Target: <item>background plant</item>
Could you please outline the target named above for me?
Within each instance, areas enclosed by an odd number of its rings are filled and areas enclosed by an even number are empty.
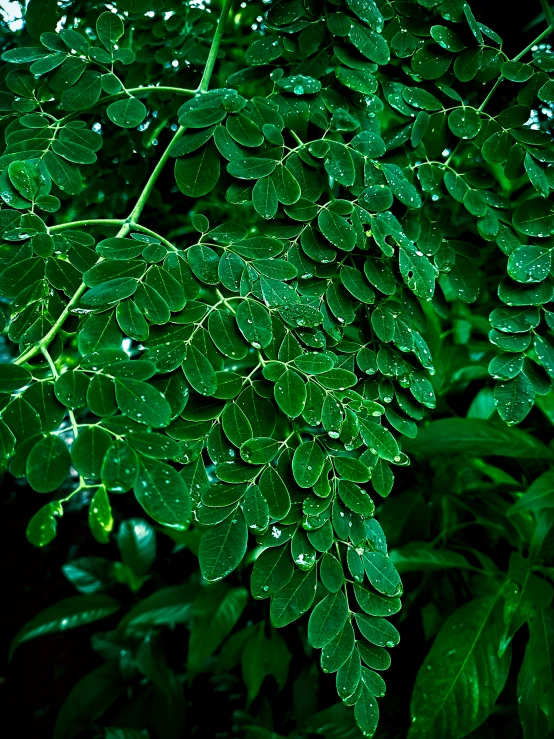
[[[53,542],[59,517],[87,504],[90,529],[99,543],[109,544],[116,519],[121,560],[78,557],[63,570],[83,595],[61,602],[22,629],[13,646],[44,633],[112,617],[114,630],[94,637],[93,646],[107,662],[76,687],[59,715],[54,736],[76,736],[91,725],[113,737],[147,729],[162,737],[183,735],[188,686],[199,672],[243,676],[246,706],[263,705],[254,717],[232,707],[237,724],[228,734],[373,735],[391,648],[400,634],[387,618],[400,611],[401,573],[440,572],[440,578],[406,574],[408,606],[422,608],[424,636],[436,638],[415,681],[409,737],[459,737],[496,728],[496,699],[514,684],[524,736],[547,736],[553,731],[551,540],[553,500],[548,427],[552,420],[552,294],[551,114],[553,54],[544,41],[554,22],[547,3],[537,38],[510,58],[498,34],[476,19],[466,2],[287,2],[208,8],[127,0],[112,8],[90,3],[65,5],[31,0],[22,32],[5,32],[3,112],[1,293],[5,301],[6,363],[1,366],[3,459],[11,474],[52,497],[31,517],[26,536],[39,547]],[[286,691],[289,661],[300,649],[285,646],[286,626],[310,612],[300,629],[306,662],[294,690],[312,689],[314,655],[335,678],[340,704],[297,712],[296,724],[274,725],[259,693],[266,675]],[[184,548],[198,556],[200,574],[191,566],[177,584],[148,576],[154,559],[152,524],[137,518],[137,502],[179,552]],[[179,623],[191,629],[187,655],[177,665],[163,648],[164,633]],[[512,664],[512,639],[529,633],[528,650]],[[384,735],[407,731],[391,705]],[[369,489],[386,500],[376,517]],[[534,433],[506,428],[524,421]],[[433,411],[438,419],[417,427]]]

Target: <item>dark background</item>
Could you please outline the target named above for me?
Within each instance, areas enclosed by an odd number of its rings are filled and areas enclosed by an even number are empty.
[[[5,739],[50,737],[59,708],[76,682],[101,662],[90,646],[90,636],[100,628],[108,630],[112,625],[109,618],[99,627],[95,624],[73,631],[43,637],[20,646],[12,662],[8,666],[6,658],[10,643],[21,626],[40,611],[62,598],[75,595],[75,590],[62,575],[61,567],[69,559],[92,555],[118,559],[115,544],[103,546],[91,539],[85,510],[71,510],[64,514],[57,538],[43,550],[38,551],[26,541],[25,530],[31,516],[46,500],[6,473],[1,483],[2,529],[0,539],[0,565],[3,599],[1,610],[0,649],[0,710],[2,717],[2,734]],[[503,50],[511,57],[523,49],[544,27],[544,21],[531,26],[540,11],[540,3],[536,0],[518,3],[516,9],[511,3],[498,0],[478,0],[471,5],[476,18],[497,32],[504,40]],[[421,627],[408,621],[403,624],[402,641],[395,651],[395,658],[387,675],[389,704],[397,702],[402,713],[407,713],[411,688],[428,646],[422,637]],[[193,563],[179,556],[170,560],[170,543],[159,536],[159,555],[156,565],[168,583],[177,583],[184,579]],[[204,713],[202,732],[205,737],[215,737],[218,731],[228,729],[229,713],[221,706],[215,711]],[[125,504],[129,510],[122,510],[123,496],[118,499],[119,516],[124,517],[137,515],[136,505],[126,496]],[[202,684],[195,687],[201,705]],[[329,695],[330,703],[336,700],[333,688]],[[290,700],[290,696],[282,695],[283,704]],[[217,701],[224,701],[223,694],[217,693]]]

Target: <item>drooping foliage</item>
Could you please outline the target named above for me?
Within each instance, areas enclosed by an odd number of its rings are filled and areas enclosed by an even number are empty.
[[[194,551],[205,583],[216,583],[239,569],[250,573],[251,599],[267,600],[272,627],[282,628],[307,614],[307,642],[319,652],[322,671],[336,673],[336,690],[365,736],[374,735],[385,685],[381,673],[400,634],[388,619],[400,610],[402,555],[391,556],[373,502],[395,494],[394,480],[417,454],[464,452],[547,460],[552,454],[540,441],[505,427],[522,423],[536,405],[552,418],[551,380],[554,376],[552,250],[554,178],[550,104],[554,103],[554,53],[544,43],[552,24],[511,60],[496,33],[476,20],[465,1],[293,0],[202,8],[199,4],[120,0],[110,10],[91,2],[60,8],[46,0],[30,0],[24,32],[7,36],[0,107],[6,147],[0,159],[1,294],[4,301],[6,363],[0,367],[2,461],[9,472],[49,498],[30,520],[27,538],[40,548],[53,541],[67,505],[87,500],[91,533],[101,543],[109,542],[121,494],[134,495],[139,510]],[[553,496],[538,480],[512,508],[533,547],[528,563],[514,552],[507,581],[482,560],[482,591],[444,623],[415,686],[412,737],[464,737],[488,718],[508,676],[511,638],[529,615],[522,603],[529,578],[539,579],[542,604],[549,605],[552,590],[531,572],[551,525],[529,513],[540,509],[536,496]],[[472,419],[437,420],[417,431],[449,387],[484,380]],[[66,627],[109,615],[119,606],[109,595],[85,595],[43,620]],[[436,567],[465,567],[463,555],[451,550]],[[249,595],[240,587],[227,595],[239,615]],[[455,373],[444,369],[467,346],[470,360]],[[537,711],[552,731],[553,710],[539,697]],[[176,607],[173,622],[187,621],[189,611]],[[17,641],[37,635],[31,623]]]

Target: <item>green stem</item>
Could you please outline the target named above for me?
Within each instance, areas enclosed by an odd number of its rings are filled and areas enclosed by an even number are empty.
[[[547,20],[549,24],[547,28],[524,49],[518,54],[510,61],[519,61],[526,54],[537,44],[551,33],[554,27],[554,17],[552,17],[552,12],[549,8],[552,21],[547,16]],[[477,110],[481,112],[484,108],[504,78],[502,76],[498,78],[481,105]]]
[[[55,365],[51,356],[44,346],[41,350],[48,364],[54,378],[56,379],[59,377],[59,373]]]
[[[234,0],[225,0],[221,14],[219,18],[207,61],[204,70],[198,91],[202,93],[207,92],[216,61],[226,22]]]
[[[84,220],[81,220],[58,224],[48,228],[50,232],[72,228],[98,224],[120,226],[124,223],[124,219],[88,219]]]
[[[170,92],[187,96],[192,96],[196,95],[196,91],[194,90],[183,88],[167,86],[161,86],[151,85],[144,87],[129,88],[121,92],[125,92],[133,94],[139,94],[145,92],[157,91]],[[117,93],[118,96],[123,93]],[[115,97],[114,95],[109,97]]]
[[[160,174],[169,158],[172,145],[181,138],[185,130],[184,126],[180,126],[177,130],[161,157],[147,182],[132,211],[129,217],[129,221],[136,223],[142,212]]]

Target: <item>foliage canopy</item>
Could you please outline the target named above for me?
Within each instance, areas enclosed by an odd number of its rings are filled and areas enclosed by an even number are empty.
[[[125,494],[135,496],[134,518],[119,526],[117,580],[138,593],[153,566],[155,528],[198,556],[201,579],[157,590],[125,611],[114,633],[94,645],[107,662],[76,687],[59,715],[55,738],[72,737],[107,711],[124,691],[125,670],[113,669],[113,651],[121,639],[134,645],[136,667],[153,687],[156,736],[181,736],[182,681],[159,657],[158,634],[169,624],[189,625],[188,678],[201,671],[255,600],[270,602],[259,605],[256,624],[234,632],[224,647],[231,668],[241,660],[250,706],[267,674],[284,686],[290,655],[278,630],[308,614],[305,644],[319,652],[322,671],[335,674],[339,702],[326,717],[330,725],[370,737],[376,732],[390,654],[401,638],[390,618],[401,610],[402,573],[453,571],[466,602],[442,615],[428,614],[429,634],[437,636],[416,679],[409,739],[456,739],[477,730],[491,715],[510,673],[512,638],[527,623],[530,637],[516,684],[524,738],[547,737],[554,729],[554,682],[547,654],[554,648],[551,569],[554,493],[548,437],[509,427],[550,428],[554,419],[554,285],[552,281],[554,158],[550,121],[554,99],[554,55],[546,40],[554,20],[545,2],[546,30],[512,59],[504,53],[500,36],[477,20],[465,1],[289,0],[212,5],[155,0],[118,0],[110,10],[94,2],[63,4],[30,0],[22,33],[6,33],[0,110],[6,147],[0,159],[0,288],[6,362],[0,366],[0,437],[2,466],[48,498],[29,521],[27,539],[40,548],[51,543],[66,509],[85,501],[93,537],[108,544]],[[17,635],[14,644],[110,616],[122,607],[92,565],[69,565],[66,574],[82,593],[43,612]],[[443,531],[429,544],[413,541],[389,552],[383,528],[392,535],[401,518],[394,485],[414,457],[440,499]],[[449,543],[448,531],[481,525],[507,548],[502,562],[466,542]],[[175,715],[173,728],[163,728],[162,710]],[[458,411],[461,393],[470,392],[470,408]],[[261,725],[247,729],[256,737],[271,736]],[[481,458],[506,457],[505,469]]]

